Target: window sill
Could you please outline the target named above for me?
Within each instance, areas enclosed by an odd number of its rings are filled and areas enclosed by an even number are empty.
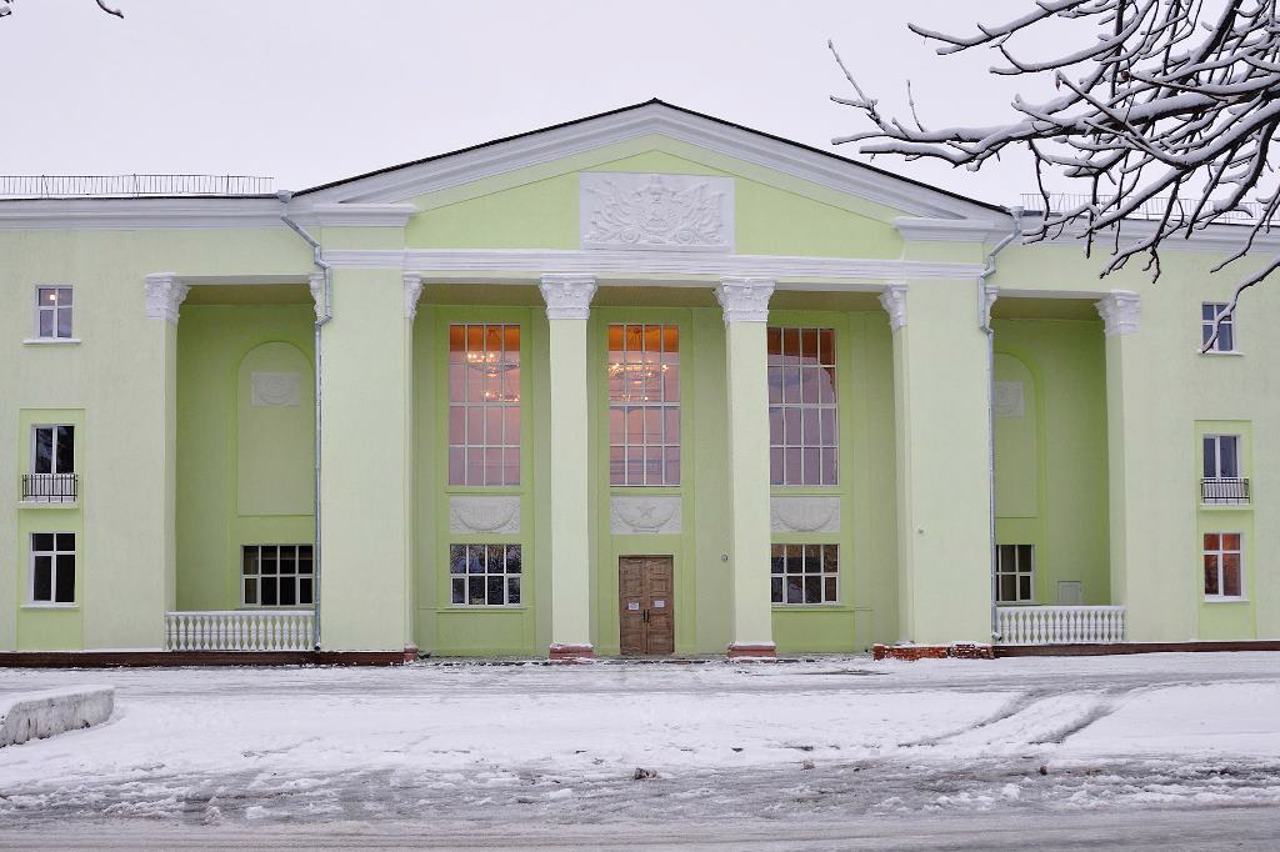
[[[1207,604],[1245,604],[1250,603],[1250,599],[1243,597],[1215,596],[1205,596],[1202,601]]]
[[[529,608],[525,605],[476,605],[457,604],[436,608],[436,613],[472,613],[525,612]]]
[[[1199,505],[1201,510],[1210,511],[1253,511],[1253,505],[1251,501],[1246,501],[1229,503],[1225,502],[1207,502],[1201,501]]]
[[[1035,601],[997,601],[995,605],[999,607],[1009,607],[1032,608],[1046,606]],[[1051,606],[1068,606],[1061,604],[1055,604]]]
[[[18,507],[21,509],[58,509],[75,510],[79,508],[79,500],[59,501],[28,499],[18,501]]]
[[[1205,351],[1197,350],[1197,353],[1204,356],[1212,356],[1216,357],[1220,356],[1233,357],[1244,357],[1244,352],[1237,350],[1231,350],[1227,351],[1215,350]]]
[[[27,338],[22,341],[24,345],[79,345],[82,341],[78,338]]]
[[[771,607],[774,612],[803,611],[852,612],[856,610],[853,606],[837,603],[772,603]]]
[[[74,603],[46,603],[34,602],[21,605],[21,609],[26,610],[57,611],[72,611],[79,610],[79,605]]]

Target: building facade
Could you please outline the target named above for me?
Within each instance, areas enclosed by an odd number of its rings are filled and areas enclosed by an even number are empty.
[[[1013,214],[818,151],[655,101],[293,194],[0,200],[0,479],[13,489],[0,508],[0,651],[321,650],[456,655],[593,655],[862,651],[874,643],[1046,643],[1280,638],[1280,463],[1280,394],[1274,389],[1280,295],[1258,287],[1202,353],[1233,279],[1208,273],[1239,240],[1229,225],[1167,251],[1158,284],[1136,267],[1102,279],[1076,240],[1008,244]]]

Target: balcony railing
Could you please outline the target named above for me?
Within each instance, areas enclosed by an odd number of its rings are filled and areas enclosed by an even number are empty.
[[[1203,504],[1232,505],[1247,504],[1251,501],[1250,492],[1250,483],[1248,478],[1205,478],[1201,480],[1201,498]]]
[[[78,498],[78,475],[74,473],[59,473],[55,474],[23,474],[21,484],[21,498],[23,502],[46,503],[74,503]]]
[[[1125,606],[999,606],[997,612],[998,645],[1102,644],[1123,642],[1125,637]]]
[[[1112,212],[1108,206],[1114,201],[1114,196],[1099,196],[1096,202],[1089,194],[1049,193],[1047,211],[1044,197],[1037,193],[1023,193],[1022,205],[1029,214],[1058,215],[1074,210],[1084,205],[1094,205],[1104,212]],[[1257,202],[1241,202],[1234,208],[1223,213],[1219,221],[1226,223],[1255,223],[1265,212],[1265,206]],[[1145,201],[1139,205],[1128,215],[1128,219],[1147,220],[1159,220],[1164,217],[1169,198],[1156,197]],[[1175,201],[1172,219],[1176,222],[1179,216],[1190,217],[1198,203],[1196,199]]]
[[[292,610],[190,611],[166,613],[166,648],[172,651],[307,651],[313,648],[314,612],[310,609]]]

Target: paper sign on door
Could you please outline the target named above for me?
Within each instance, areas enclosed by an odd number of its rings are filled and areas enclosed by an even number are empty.
[[[659,599],[654,599],[654,608],[665,608],[665,600]]]
[[[628,602],[627,607],[628,611],[640,611],[640,604],[637,602]]]

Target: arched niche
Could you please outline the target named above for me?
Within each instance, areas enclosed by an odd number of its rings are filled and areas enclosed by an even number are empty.
[[[995,357],[995,407],[996,487],[996,516],[1008,518],[1030,518],[1039,516],[1039,488],[1040,432],[1038,420],[1037,389],[1034,377],[1027,365],[1012,355],[997,353]]]
[[[314,383],[311,363],[297,347],[283,341],[260,344],[245,355],[239,367],[237,383],[237,509],[239,516],[312,515],[314,510]]]

